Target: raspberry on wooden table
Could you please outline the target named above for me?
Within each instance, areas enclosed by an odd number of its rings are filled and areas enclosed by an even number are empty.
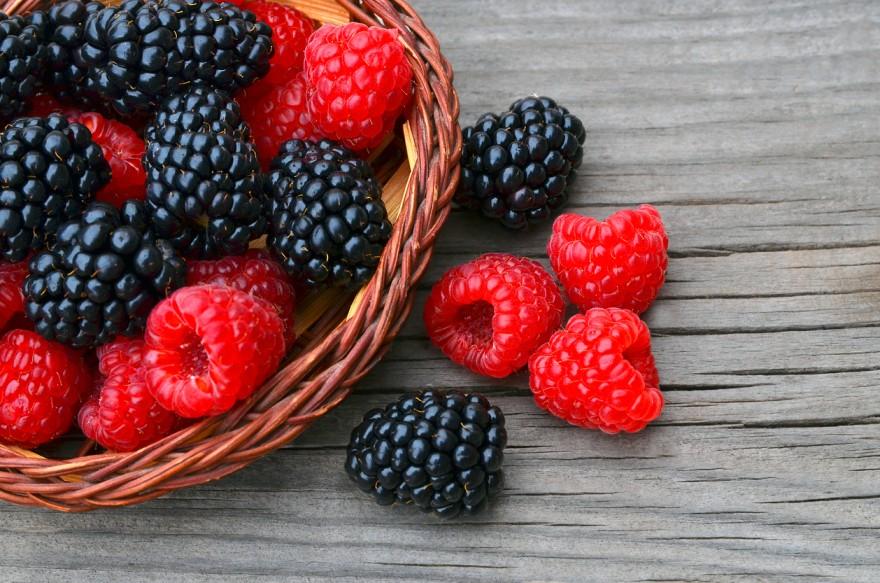
[[[571,214],[562,215],[554,222],[552,235],[547,245],[547,249],[551,264],[571,300],[583,311],[595,307],[617,307],[629,309],[639,313],[644,312],[652,304],[664,282],[668,263],[668,238],[659,212],[653,206],[643,205],[637,209],[622,210],[599,222],[594,218]]]
[[[447,272],[434,287],[425,307],[424,318],[429,337],[451,360],[479,374],[499,378],[506,377],[525,366],[531,353],[559,327],[563,316],[564,303],[558,286],[540,264],[530,259],[502,254],[486,254],[468,263],[456,267]]]
[[[149,318],[145,338],[147,349],[144,361],[146,378],[150,391],[161,406],[187,419],[220,414],[232,408],[235,403],[248,397],[269,377],[275,372],[285,352],[283,325],[275,309],[267,303],[244,292],[224,286],[207,285],[182,288],[155,307]]]
[[[660,415],[664,403],[651,346],[650,331],[637,315],[629,310],[593,308],[570,319],[564,330],[554,333],[547,342],[536,351],[529,360],[530,386],[538,406],[574,425],[610,433],[639,431]]]
[[[225,257],[218,260],[190,261],[188,265],[187,282],[189,286],[208,284],[227,286],[250,294],[272,305],[277,311],[283,322],[288,347],[295,341],[294,320],[296,304],[296,295],[294,283],[281,266],[264,250],[252,249],[242,256]]]
[[[15,315],[24,313],[24,298],[22,286],[28,272],[27,260],[16,263],[0,263],[0,333]]]
[[[96,389],[78,414],[78,424],[85,435],[107,449],[117,451],[131,451],[150,444],[170,434],[179,422],[179,418],[173,413],[161,407],[148,390],[142,365],[145,344],[142,339],[121,339],[98,348],[100,378]]]
[[[412,94],[413,71],[395,31],[377,27],[368,27],[361,23],[351,23],[341,26],[325,25],[312,35],[306,48],[304,68],[309,88],[309,108],[314,124],[323,135],[359,152],[378,146],[386,135],[392,131],[398,118],[407,106]]]
[[[50,441],[62,435],[71,426],[79,406],[91,386],[91,376],[80,354],[62,345],[45,339],[32,331],[14,330],[5,334],[0,340],[0,406],[0,442],[32,448]]]

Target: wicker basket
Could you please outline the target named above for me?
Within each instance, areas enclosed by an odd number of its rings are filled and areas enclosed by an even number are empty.
[[[385,187],[383,195],[395,228],[371,283],[357,293],[326,292],[305,298],[297,310],[297,331],[300,338],[282,369],[255,394],[224,415],[202,420],[152,445],[130,453],[95,452],[93,443],[81,444],[75,458],[38,453],[0,444],[0,499],[23,505],[40,506],[61,511],[82,511],[141,503],[180,489],[222,478],[292,441],[316,420],[341,403],[355,384],[380,360],[412,308],[413,290],[430,260],[434,241],[447,216],[459,175],[458,160],[461,139],[458,124],[459,106],[450,65],[441,54],[438,41],[415,11],[403,0],[285,0],[317,21],[338,23],[352,20],[398,29],[414,71],[415,87],[413,104],[398,135],[374,156],[374,166]],[[41,0],[10,0],[3,10],[8,13],[22,13],[44,4]]]

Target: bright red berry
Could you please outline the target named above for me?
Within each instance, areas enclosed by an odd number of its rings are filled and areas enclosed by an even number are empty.
[[[640,313],[648,309],[664,283],[668,262],[668,238],[659,212],[651,205],[643,205],[639,208],[619,211],[603,221],[579,215],[565,214],[556,219],[547,249],[551,264],[571,300],[583,311],[595,307],[621,307]]]
[[[456,267],[447,272],[434,287],[425,305],[424,318],[429,337],[451,360],[485,376],[504,378],[525,366],[531,353],[561,325],[564,304],[559,288],[543,267],[530,259],[502,254],[486,254],[468,263]]]
[[[14,330],[5,334],[0,341],[0,442],[32,448],[53,440],[68,430],[72,423],[81,402],[91,387],[91,376],[80,354],[60,344],[47,340],[32,331]]]
[[[538,406],[574,425],[610,433],[639,431],[660,415],[664,402],[651,349],[650,331],[641,319],[630,310],[593,308],[570,319],[565,329],[557,332],[533,354],[529,362],[530,386]]]
[[[296,73],[302,70],[305,48],[314,30],[313,22],[307,17],[292,7],[272,1],[262,0],[254,0],[244,5],[245,9],[254,13],[258,20],[268,24],[272,30],[272,38],[275,50],[270,62],[269,73],[260,81],[274,85],[281,85],[285,83]]]
[[[145,143],[135,130],[118,121],[106,118],[97,112],[88,112],[69,116],[70,121],[82,124],[90,130],[95,141],[102,149],[111,169],[111,181],[96,194],[97,200],[115,205],[120,208],[125,201],[131,199],[144,199],[146,192],[146,174],[141,162],[145,151]]]
[[[132,451],[152,443],[170,434],[175,428],[179,420],[175,414],[161,407],[148,390],[142,365],[145,343],[139,339],[120,339],[98,348],[100,378],[97,388],[78,414],[78,423],[84,434],[109,450],[120,451]]]
[[[249,90],[238,98],[241,108],[242,116],[251,129],[254,144],[259,158],[264,170],[268,169],[273,158],[278,155],[280,146],[289,139],[314,140],[320,136],[312,124],[307,103],[307,89],[304,75],[300,73],[292,77],[287,82],[270,88],[268,92],[254,94]]]
[[[24,299],[22,291],[23,283],[28,274],[28,265],[26,261],[15,263],[0,263],[0,333],[13,317],[24,312]]]
[[[341,26],[325,25],[312,36],[306,48],[305,69],[309,92],[309,108],[314,124],[324,136],[337,141],[356,151],[363,151],[379,145],[387,134],[392,131],[398,118],[407,106],[411,97],[413,73],[402,44],[397,41],[397,32],[379,27],[368,27],[361,23],[351,23]]]
[[[242,256],[225,257],[218,260],[192,261],[188,263],[187,282],[189,286],[208,284],[228,286],[248,293],[270,304],[275,308],[283,323],[288,347],[292,344],[295,338],[294,327],[294,317],[296,305],[296,294],[293,282],[281,266],[266,251],[253,249]]]
[[[154,308],[148,320],[145,338],[147,350],[144,360],[146,378],[150,391],[161,406],[187,419],[220,414],[230,409],[237,402],[250,396],[277,368],[285,352],[283,325],[274,308],[249,294],[229,287],[207,285],[182,288]]]

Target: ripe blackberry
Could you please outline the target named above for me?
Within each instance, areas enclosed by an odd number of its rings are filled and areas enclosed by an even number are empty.
[[[0,234],[0,259],[14,262],[23,260],[30,252],[49,244],[62,223],[77,216],[94,195],[109,179],[109,167],[100,148],[94,141],[88,129],[78,123],[70,123],[61,115],[54,114],[44,118],[19,118],[0,133]]]
[[[88,17],[104,7],[100,2],[85,2],[81,0],[68,0],[52,4],[46,13],[44,32],[46,40],[47,64],[44,80],[60,98],[73,99],[78,103],[85,104],[96,101],[96,96],[87,90],[86,81],[88,74],[88,66],[83,62],[79,50],[84,41],[84,32]]]
[[[346,472],[362,491],[372,494],[380,505],[389,505],[397,501],[415,505],[422,511],[434,513],[442,518],[453,518],[461,513],[474,514],[486,507],[489,498],[499,490],[503,481],[503,450],[507,442],[504,415],[481,395],[431,390],[403,395],[396,403],[368,412],[352,433],[345,464]]]
[[[23,111],[26,102],[36,91],[38,79],[45,65],[46,57],[42,27],[42,23],[45,19],[43,13],[37,13],[32,19],[19,16],[8,16],[0,11],[0,117],[10,117]]]
[[[517,229],[526,228],[529,224],[547,219],[551,210],[561,207],[567,200],[567,185],[582,161],[586,133],[582,122],[565,108],[557,105],[554,100],[545,97],[521,99],[513,104],[509,111],[499,116],[491,113],[484,114],[475,125],[463,130],[462,179],[455,201],[464,207],[481,211],[485,216],[499,220],[506,228]]]
[[[181,95],[170,98],[164,103],[155,120],[146,130],[146,152],[143,163],[147,173],[147,204],[151,214],[152,226],[158,237],[169,240],[182,254],[189,257],[208,258],[225,255],[240,255],[248,249],[249,242],[265,234],[268,222],[264,210],[265,205],[260,167],[255,150],[248,141],[250,132],[241,119],[238,105],[224,93],[206,88],[196,87]]]
[[[381,189],[369,164],[341,145],[327,140],[316,143],[291,140],[282,145],[267,180],[267,190],[271,199],[271,223],[268,246],[291,275],[313,286],[328,284],[343,287],[361,286],[368,281],[378,265],[382,250],[390,237],[392,227],[381,197]]]
[[[88,17],[84,37],[85,42],[79,50],[79,56],[88,68],[86,87],[104,97],[122,114],[154,109],[166,98],[194,86],[206,86],[231,92],[249,85],[266,73],[273,50],[271,29],[265,24],[258,22],[253,14],[230,4],[204,0],[129,0],[118,6],[108,6]]]
[[[59,231],[57,243],[52,250],[40,253],[30,261],[30,274],[24,285],[27,315],[35,324],[35,330],[48,339],[77,347],[96,346],[113,340],[117,335],[132,336],[143,331],[151,308],[172,290],[183,285],[185,280],[185,264],[166,241],[153,239],[148,230],[148,215],[142,201],[127,201],[120,210],[106,203],[92,203],[79,220],[66,223]]]

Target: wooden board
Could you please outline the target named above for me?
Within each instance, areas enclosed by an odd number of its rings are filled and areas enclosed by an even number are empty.
[[[657,425],[636,436],[611,437],[570,428],[534,408],[523,375],[497,382],[478,378],[448,363],[427,341],[417,312],[387,357],[350,400],[293,445],[228,479],[129,510],[70,516],[0,505],[0,581],[22,582],[515,581],[617,582],[660,581],[714,582],[803,581],[876,582],[880,569],[880,215],[880,3],[875,1],[765,0],[541,0],[413,0],[438,35],[456,68],[465,121],[531,92],[552,94],[583,116],[589,131],[586,164],[572,195],[575,210],[603,217],[618,208],[651,201],[662,210],[669,228],[673,255],[668,286],[648,315],[668,405]],[[406,509],[382,509],[358,495],[341,470],[348,432],[363,411],[408,389],[427,386],[478,389],[490,395],[508,414],[511,443],[506,460],[508,487],[486,516],[445,524]],[[457,211],[445,229],[416,304],[446,268],[491,249],[543,258],[549,227],[514,235]]]

